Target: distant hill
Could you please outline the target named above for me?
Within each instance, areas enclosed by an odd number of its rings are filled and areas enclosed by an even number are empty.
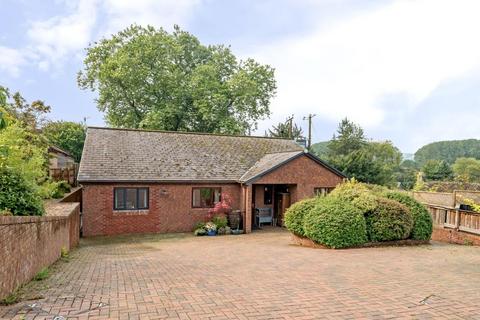
[[[454,163],[457,158],[462,157],[472,157],[480,160],[480,140],[474,139],[468,139],[466,140],[440,141],[428,144],[420,148],[415,154],[414,159],[419,165],[423,165],[428,160],[432,159],[439,160],[443,160],[450,164]]]
[[[324,141],[316,143],[315,143],[311,145],[311,151],[317,156],[321,158],[323,158],[325,157],[328,150],[327,146],[329,142],[330,141]]]

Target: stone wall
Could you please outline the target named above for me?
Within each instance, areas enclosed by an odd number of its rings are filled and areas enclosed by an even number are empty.
[[[46,216],[0,216],[0,299],[4,298],[19,286],[29,281],[43,268],[52,264],[60,257],[62,248],[71,249],[79,243],[79,236],[80,212],[78,203],[67,203],[51,202],[46,205]]]

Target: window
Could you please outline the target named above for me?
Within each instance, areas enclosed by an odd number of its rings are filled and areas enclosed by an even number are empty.
[[[314,188],[314,194],[317,196],[325,196],[331,192],[334,188],[328,187],[322,187],[318,188]]]
[[[135,210],[148,209],[149,199],[149,188],[114,188],[114,210]]]
[[[273,198],[273,187],[272,185],[268,185],[264,187],[264,205],[267,205],[272,204]]]
[[[209,208],[213,207],[216,203],[220,201],[221,188],[214,188],[207,187],[203,188],[192,188],[192,208]]]

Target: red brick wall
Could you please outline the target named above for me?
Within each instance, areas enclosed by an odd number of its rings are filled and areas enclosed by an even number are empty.
[[[435,241],[438,241],[459,244],[463,244],[480,245],[480,235],[477,235],[451,229],[442,228],[434,227],[431,239]]]
[[[79,232],[79,203],[57,203],[46,208],[47,216],[29,216],[25,217],[15,216],[0,216],[0,299],[4,298],[18,286],[29,281],[39,271],[56,261],[60,256],[62,247],[69,249],[78,244]]]
[[[321,187],[334,187],[342,181],[343,177],[339,176],[320,164],[304,155],[295,159],[290,162],[271,172],[254,182],[256,184],[296,184],[296,188],[291,191],[291,197],[292,203],[302,199],[314,196],[314,188]]]
[[[191,208],[192,187],[206,186],[211,187],[221,187],[223,192],[229,193],[234,198],[233,209],[239,209],[241,201],[240,184],[234,184],[109,184],[83,184],[83,236],[108,235],[135,233],[157,233],[180,232],[191,232],[196,221],[205,221],[208,209]],[[138,211],[113,211],[113,193],[114,187],[129,187],[149,187],[149,209]]]

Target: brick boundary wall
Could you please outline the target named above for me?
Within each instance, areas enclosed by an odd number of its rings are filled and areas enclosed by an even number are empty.
[[[50,265],[60,258],[62,247],[70,250],[77,245],[79,241],[80,207],[79,203],[50,202],[46,206],[46,216],[0,216],[0,299],[4,298],[19,286],[31,280],[41,269]]]
[[[456,229],[449,229],[436,227],[434,226],[432,235],[431,239],[435,241],[445,242],[450,243],[466,245],[473,245],[480,246],[480,236],[478,235],[468,233],[455,230]]]

